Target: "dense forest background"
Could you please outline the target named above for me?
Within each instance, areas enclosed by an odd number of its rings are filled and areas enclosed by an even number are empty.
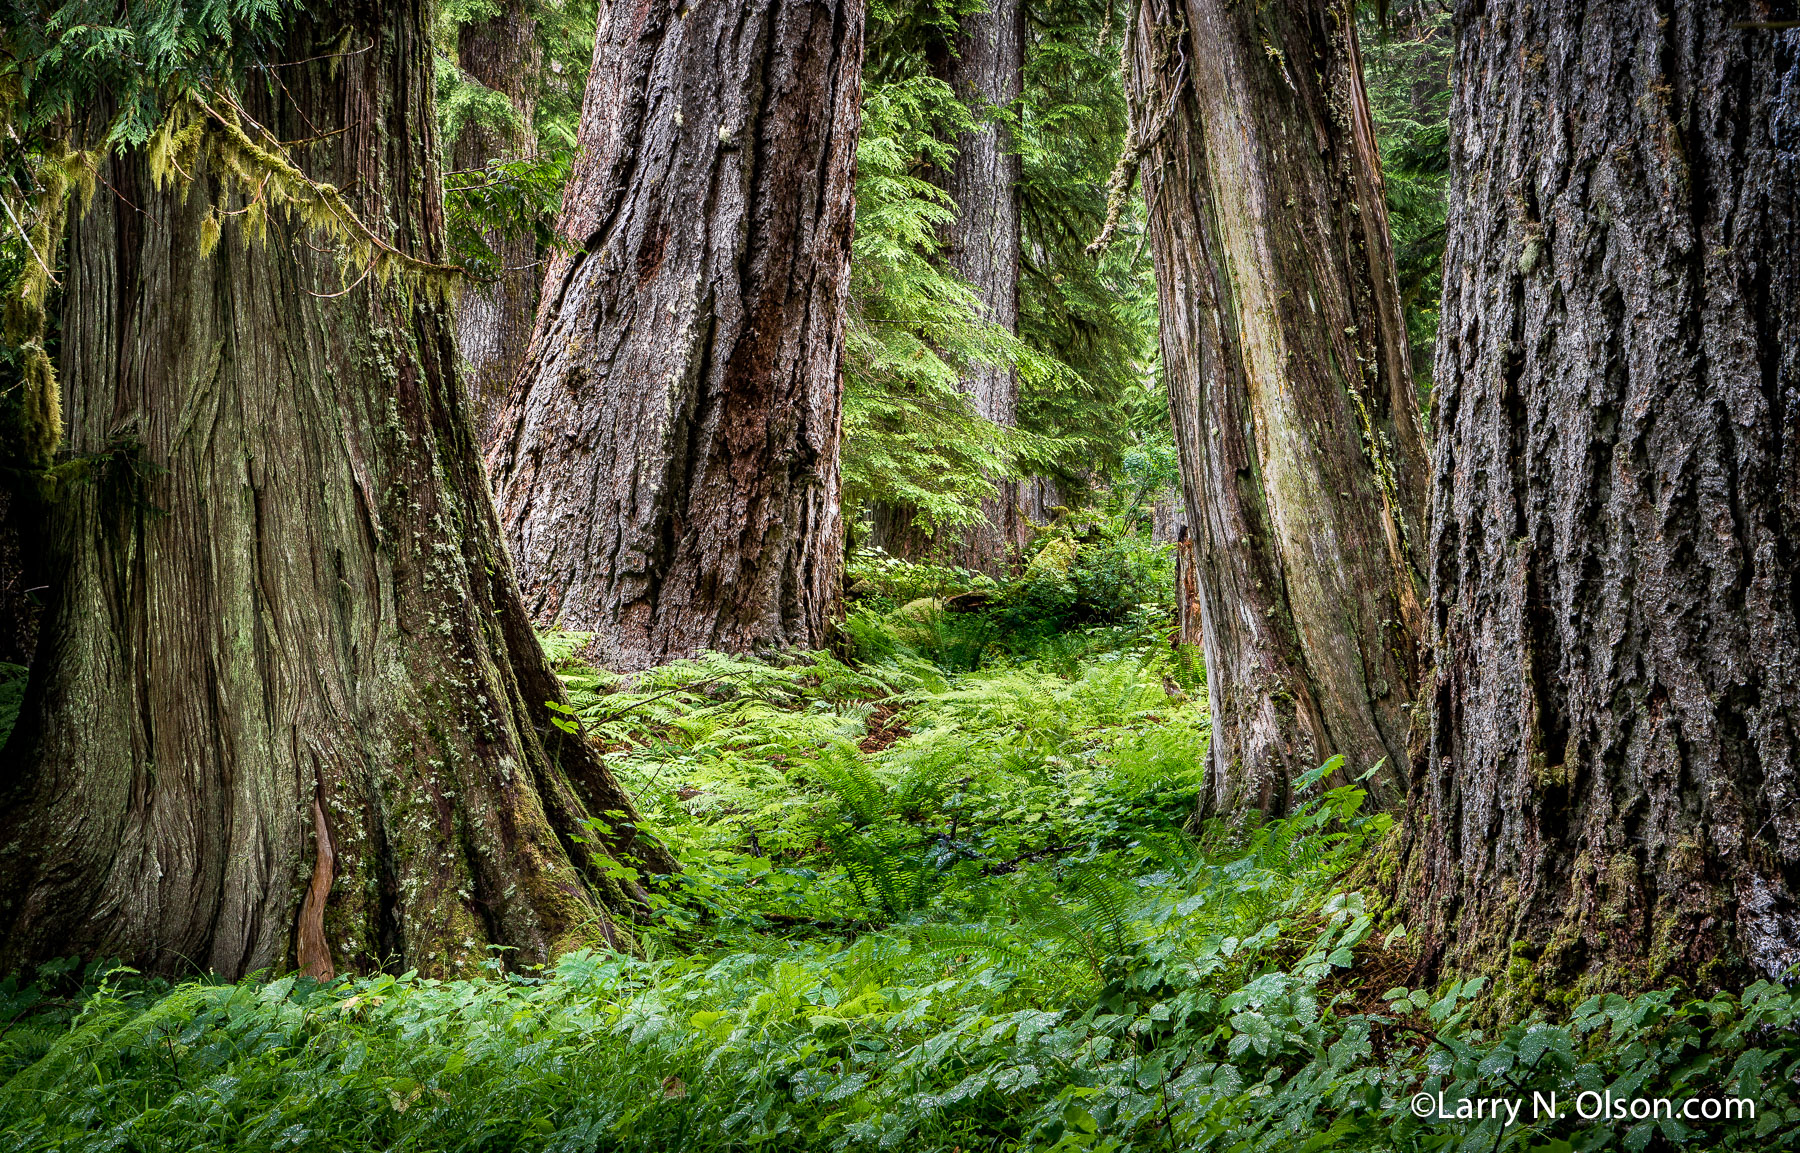
[[[1800,819],[1791,811],[1800,710],[1800,302],[1800,38],[1791,4],[1524,0],[452,0],[394,3],[0,3],[0,285],[0,1145],[16,1149],[1651,1150],[1784,1148],[1799,1132]]]

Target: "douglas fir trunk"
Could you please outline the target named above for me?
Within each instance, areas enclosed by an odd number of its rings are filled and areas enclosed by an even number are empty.
[[[204,130],[155,175],[145,149],[116,153],[69,239],[61,336],[66,452],[79,465],[51,513],[50,601],[26,712],[0,760],[0,967],[69,953],[115,957],[158,974],[394,966],[468,975],[496,943],[538,962],[569,946],[630,939],[613,918],[627,906],[601,845],[652,873],[673,868],[664,851],[633,839],[630,802],[585,744],[555,727],[546,703],[565,699],[538,647],[507,567],[459,384],[447,311],[423,287],[342,272],[318,239],[269,206],[265,241],[231,217],[218,234],[223,152],[246,159],[223,99],[209,110],[181,105]],[[277,139],[294,140],[306,171],[339,187],[392,248],[432,261],[441,252],[442,200],[434,165],[428,30],[419,4],[320,6],[296,16],[280,59],[280,99],[253,85],[245,106]],[[247,208],[240,190],[222,207]]]
[[[650,1],[616,6],[601,26],[583,114],[581,148],[559,226],[573,250],[552,263],[527,365],[507,403],[488,461],[529,609],[543,623],[596,633],[590,653],[610,668],[637,669],[702,651],[823,643],[839,590],[842,532],[838,506],[841,387],[839,368],[853,211],[852,182],[862,59],[862,0],[756,0],[744,4]]]
[[[528,233],[490,234],[486,239],[499,263],[492,280],[467,287],[462,293],[456,317],[456,342],[467,367],[467,384],[478,434],[491,440],[492,410],[508,391],[525,356],[531,334],[541,275],[535,241]],[[463,25],[459,31],[458,63],[474,80],[506,97],[521,121],[519,132],[509,134],[481,124],[466,125],[451,150],[454,168],[473,175],[493,160],[526,156],[536,149],[532,125],[535,101],[534,91],[540,60],[536,24],[527,11],[527,0],[509,0],[505,7],[487,18]]]
[[[1427,962],[1471,972],[1513,959],[1521,996],[1580,977],[1624,983],[1776,977],[1800,959],[1800,763],[1800,567],[1800,31],[1754,26],[1793,5],[1494,0],[1459,5],[1450,218],[1441,332],[1431,605],[1438,658],[1428,771],[1418,783],[1412,919],[1426,933]]]
[[[1236,4],[1223,0],[1143,0],[1129,57],[1134,147],[1144,149],[1143,177],[1159,291],[1164,359],[1197,566],[1213,727],[1211,772],[1203,810],[1282,809],[1290,780],[1336,753],[1354,774],[1387,760],[1375,796],[1390,801],[1404,773],[1421,641],[1422,538],[1426,464],[1391,253],[1380,172],[1363,89],[1350,0]]]
[[[944,261],[974,288],[984,321],[1018,333],[1021,219],[1019,189],[1020,163],[1003,120],[1020,96],[1024,61],[1024,12],[1022,0],[988,0],[988,10],[962,16],[956,38],[932,64],[932,70],[977,117],[976,126],[956,140],[957,159],[943,181],[957,212],[945,235]],[[1018,482],[996,481],[996,495],[983,501],[984,523],[938,532],[934,539],[913,527],[913,509],[882,505],[875,510],[874,542],[899,557],[925,556],[998,575],[1022,554],[1028,526],[1021,516]],[[1017,424],[1018,378],[1012,369],[972,363],[962,382],[979,416],[1005,427]]]

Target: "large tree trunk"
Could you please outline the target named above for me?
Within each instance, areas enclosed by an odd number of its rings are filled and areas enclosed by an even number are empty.
[[[1416,802],[1413,919],[1428,941],[1427,962],[1497,972],[1510,951],[1532,961],[1518,994],[1584,977],[1626,984],[1688,977],[1713,985],[1752,973],[1773,977],[1800,959],[1798,726],[1800,717],[1800,223],[1800,32],[1732,26],[1769,17],[1771,6],[1609,0],[1493,0],[1459,5],[1449,242],[1437,370],[1440,437],[1434,490],[1432,610],[1438,662],[1428,766]]]
[[[1420,651],[1425,460],[1387,229],[1382,187],[1348,0],[1297,0],[1253,6],[1218,0],[1142,0],[1130,55],[1129,87],[1139,139],[1150,141],[1143,171],[1159,290],[1163,353],[1203,601],[1203,632],[1213,719],[1211,769],[1202,808],[1280,810],[1293,777],[1336,753],[1354,774],[1385,758],[1388,772],[1376,781],[1378,799],[1394,799],[1404,768]]]
[[[534,239],[526,232],[486,237],[500,265],[492,281],[469,286],[462,294],[456,318],[456,343],[467,367],[466,382],[473,402],[475,427],[485,443],[493,439],[492,410],[508,391],[525,357],[532,330],[542,273]],[[535,20],[530,16],[526,0],[510,0],[491,17],[465,24],[459,29],[458,65],[477,82],[507,97],[523,126],[517,134],[502,133],[481,124],[466,125],[452,147],[452,164],[460,171],[480,171],[492,160],[529,156],[537,145],[532,128],[540,53]]]
[[[36,494],[25,487],[31,482],[0,477],[0,664],[29,665],[36,646],[44,586],[42,577],[41,512]]]
[[[630,942],[615,920],[628,898],[605,874],[601,843],[653,873],[673,868],[664,851],[634,838],[630,802],[583,742],[554,728],[544,702],[565,699],[530,631],[500,541],[455,365],[449,314],[423,290],[370,277],[345,295],[334,257],[276,210],[260,243],[229,222],[216,251],[202,255],[203,224],[221,192],[211,142],[194,163],[192,184],[154,184],[141,149],[115,155],[70,238],[61,344],[67,454],[86,463],[51,513],[51,598],[26,712],[5,751],[0,820],[0,964],[73,953],[121,957],[145,971],[241,973],[298,964],[312,973],[395,964],[448,975],[471,973],[494,943],[537,961],[586,942]],[[279,138],[301,140],[306,170],[344,190],[397,250],[436,260],[442,248],[427,29],[417,4],[319,6],[294,18],[277,100],[253,85],[246,107]],[[587,822],[610,811],[613,830],[597,838]]]
[[[559,226],[573,250],[552,263],[527,365],[507,402],[489,459],[505,525],[530,610],[541,621],[596,634],[589,654],[613,668],[638,669],[705,650],[821,644],[838,600],[842,546],[839,506],[840,362],[853,212],[853,161],[859,115],[862,0],[758,0],[743,4],[648,1],[616,6],[601,26],[582,119],[581,148]]]
[[[954,40],[931,60],[932,71],[976,117],[978,123],[956,141],[956,161],[941,181],[957,212],[944,237],[944,262],[974,288],[984,321],[1018,334],[1021,219],[1019,186],[1020,163],[1003,117],[1016,108],[1023,80],[1025,29],[1023,0],[987,0],[988,10],[963,16]],[[916,527],[912,508],[881,506],[875,510],[872,541],[894,556],[931,558],[999,576],[1015,565],[1030,530],[1020,511],[1020,485],[1017,481],[995,480],[996,494],[983,500],[984,522],[927,534]],[[979,416],[1009,428],[1017,423],[1018,377],[1012,369],[979,363],[970,365],[961,383]]]

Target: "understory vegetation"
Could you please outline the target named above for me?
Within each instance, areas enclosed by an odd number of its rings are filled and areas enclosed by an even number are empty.
[[[480,973],[453,980],[417,974],[162,984],[107,963],[54,963],[0,986],[0,1146],[10,1150],[684,1150],[688,1149],[1163,1150],[1770,1148],[1800,1133],[1795,996],[1769,983],[1699,1001],[1676,991],[1598,996],[1500,1028],[1481,1027],[1483,978],[1410,989],[1405,927],[1382,911],[1372,868],[1393,819],[1366,811],[1357,785],[1323,788],[1331,763],[1299,782],[1303,803],[1286,819],[1237,825],[1193,822],[1209,732],[1199,661],[1168,644],[1167,559],[1126,510],[1050,527],[1022,576],[1007,582],[865,554],[853,566],[853,605],[838,652],[701,658],[625,679],[573,662],[579,636],[545,638],[572,692],[574,716],[641,801],[646,824],[674,847],[686,872],[657,882],[643,957],[587,948],[536,969],[496,951]],[[1754,1119],[1582,1118],[1580,1097],[1749,1100]],[[1519,1118],[1419,1119],[1412,1107],[1421,1092],[1453,1114],[1460,1098],[1524,1100]],[[1556,1098],[1561,1119],[1532,1115],[1533,1094]]]
[[[1446,466],[1417,499],[1432,517],[1496,508],[1539,514],[1550,494],[1582,492],[1593,466],[1604,496],[1528,530],[1476,517],[1408,525],[1383,434],[1359,391],[1360,448],[1381,483],[1322,486],[1307,499],[1390,506],[1392,532],[1380,536],[1381,563],[1398,573],[1416,529],[1429,541],[1418,575],[1380,629],[1396,628],[1413,612],[1439,632],[1518,619],[1557,650],[1507,645],[1504,629],[1465,650],[1515,654],[1525,678],[1455,700],[1431,695],[1479,663],[1417,669],[1421,693],[1403,697],[1425,724],[1432,708],[1467,728],[1414,729],[1411,748],[1515,723],[1522,700],[1530,707],[1531,741],[1494,755],[1506,773],[1529,768],[1475,797],[1447,756],[1423,791],[1459,798],[1456,807],[1377,811],[1341,756],[1314,767],[1296,781],[1277,818],[1242,812],[1216,817],[1200,810],[1208,790],[1211,714],[1202,652],[1176,642],[1177,537],[1183,552],[1188,620],[1231,615],[1298,633],[1326,616],[1248,599],[1248,589],[1290,582],[1285,552],[1237,586],[1201,562],[1240,545],[1247,555],[1262,527],[1301,522],[1312,509],[1276,506],[1311,491],[1260,455],[1284,427],[1305,438],[1298,418],[1290,426],[1245,399],[1242,463],[1235,463],[1230,374],[1205,357],[1206,423],[1172,418],[1158,301],[1209,300],[1229,285],[1236,261],[1164,232],[1139,193],[1168,177],[1151,177],[1178,95],[1200,82],[1173,48],[1202,26],[1181,20],[1187,4],[1125,4],[1122,0],[1025,0],[1011,5],[1019,40],[1016,98],[991,104],[957,87],[949,64],[973,44],[974,19],[1000,7],[988,0],[874,0],[866,5],[860,99],[841,139],[855,138],[854,213],[846,228],[840,422],[835,407],[820,421],[842,457],[818,469],[837,493],[850,545],[823,533],[808,557],[847,552],[847,612],[838,619],[837,589],[818,581],[819,620],[832,619],[830,639],[819,650],[711,653],[624,676],[584,662],[596,634],[545,631],[540,638],[569,704],[521,699],[512,714],[593,744],[637,810],[568,816],[558,834],[622,844],[605,825],[631,819],[682,871],[648,876],[599,852],[590,873],[555,863],[532,877],[619,899],[607,912],[634,916],[632,952],[611,951],[597,922],[572,935],[588,945],[539,965],[450,932],[471,959],[452,963],[421,934],[394,945],[407,959],[322,981],[282,969],[228,981],[199,964],[179,980],[146,976],[120,961],[85,955],[0,975],[0,1152],[906,1150],[909,1153],[1316,1153],[1328,1149],[1458,1153],[1800,1149],[1800,994],[1785,952],[1760,972],[1787,981],[1627,989],[1633,943],[1710,932],[1730,916],[1788,916],[1782,770],[1787,729],[1750,733],[1751,712],[1780,718],[1781,666],[1764,682],[1747,675],[1791,633],[1774,615],[1782,582],[1793,580],[1792,503],[1770,479],[1791,459],[1793,405],[1733,408],[1728,437],[1702,427],[1676,451],[1659,449],[1659,430],[1727,406],[1718,395],[1687,409],[1646,398],[1639,412],[1626,407],[1626,393],[1559,395],[1587,379],[1545,380],[1556,332],[1588,333],[1620,370],[1614,383],[1652,380],[1774,379],[1772,342],[1746,373],[1699,355],[1665,361],[1631,351],[1617,326],[1669,320],[1669,332],[1709,327],[1671,284],[1756,285],[1760,311],[1793,315],[1792,286],[1765,271],[1776,244],[1735,223],[1733,245],[1697,245],[1673,264],[1597,260],[1595,284],[1639,264],[1620,291],[1589,293],[1579,277],[1538,273],[1549,225],[1589,236],[1688,236],[1677,216],[1647,214],[1631,141],[1663,141],[1621,113],[1581,108],[1586,139],[1617,131],[1619,167],[1573,151],[1554,212],[1479,212],[1467,198],[1455,215],[1447,196],[1468,196],[1454,167],[1483,156],[1494,173],[1542,155],[1532,132],[1480,134],[1452,117],[1491,108],[1531,108],[1545,70],[1585,57],[1520,44],[1517,94],[1502,101],[1507,77],[1452,72],[1488,39],[1487,26],[1518,33],[1495,12],[1460,19],[1443,0],[1315,6],[1319,24],[1353,18],[1394,256],[1393,274],[1428,445]],[[398,297],[375,295],[416,282],[432,307],[412,315],[420,349],[447,351],[448,284],[493,282],[544,265],[573,242],[555,228],[580,161],[585,96],[601,10],[632,12],[596,0],[449,0],[432,5],[312,5],[331,37],[299,52],[286,42],[302,8],[288,0],[15,3],[0,17],[0,281],[12,287],[0,312],[0,760],[36,758],[28,771],[0,765],[0,817],[55,797],[80,773],[129,783],[134,816],[152,813],[130,836],[155,837],[193,817],[178,835],[117,859],[166,861],[185,852],[222,872],[237,841],[192,814],[176,811],[153,786],[212,772],[207,787],[256,797],[267,815],[294,815],[286,761],[250,772],[245,759],[313,737],[301,722],[266,738],[223,741],[204,769],[176,762],[187,715],[167,702],[207,697],[217,712],[247,685],[267,681],[261,702],[298,700],[287,681],[331,663],[268,648],[266,628],[245,639],[234,624],[291,601],[274,583],[232,603],[256,607],[240,616],[187,607],[200,572],[234,596],[230,539],[177,538],[216,552],[175,558],[150,530],[234,502],[245,508],[245,540],[269,539],[255,577],[338,564],[339,579],[296,586],[325,593],[317,619],[355,621],[341,555],[304,551],[348,507],[319,499],[322,519],[265,521],[265,498],[280,492],[314,492],[231,437],[186,436],[155,449],[139,432],[165,426],[200,429],[204,412],[250,412],[242,444],[270,444],[280,422],[260,414],[237,365],[219,372],[222,356],[260,366],[291,361],[282,332],[255,333],[259,305],[200,300],[165,332],[160,311],[142,306],[143,286],[184,283],[164,268],[136,268],[150,226],[92,229],[76,243],[69,222],[97,207],[157,220],[125,195],[172,196],[166,178],[222,190],[188,246],[178,234],[155,249],[158,261],[186,270],[191,246],[215,289],[255,266],[315,318],[335,317],[349,333],[387,332]],[[1705,723],[1713,763],[1744,757],[1728,774],[1681,746],[1696,729],[1653,727],[1685,760],[1642,770],[1581,750],[1585,723],[1574,707],[1602,660],[1638,670],[1612,689],[1620,732],[1641,701],[1659,726],[1675,683],[1641,633],[1576,646],[1581,620],[1638,599],[1656,629],[1684,627],[1684,617],[1706,626],[1684,640],[1671,631],[1670,652],[1706,633],[1738,638],[1709,651],[1735,678],[1680,693],[1716,708]],[[487,501],[470,429],[402,424],[402,402],[383,396],[394,438],[411,448],[377,456],[339,418],[356,407],[305,405],[296,443],[334,468],[341,443],[364,517],[393,548],[400,582],[411,554],[403,526],[377,524],[374,500],[385,489],[417,511],[407,485],[369,477],[461,477],[465,510]],[[463,169],[443,163],[442,236],[434,203],[407,207],[397,197],[371,227],[347,207],[352,195],[382,200],[382,191],[310,176],[352,126],[372,139],[424,140],[434,114],[440,146],[478,128],[517,149]],[[981,124],[1003,135],[1017,201],[1006,274],[977,285],[956,267],[958,143]],[[1758,74],[1730,40],[1694,35],[1702,5],[1674,6],[1681,18],[1646,57],[1658,63],[1640,108],[1714,128],[1731,123],[1691,102],[1746,88]],[[76,822],[34,818],[30,836],[0,835],[0,931],[35,914],[36,892],[76,893],[74,866],[57,860],[62,831]],[[1526,848],[1502,860],[1570,863],[1570,914],[1520,896],[1568,878],[1543,871],[1490,886],[1504,917],[1470,903],[1464,846],[1481,844],[1477,831],[1540,821]],[[868,542],[883,540],[898,553],[906,535],[876,532],[877,510],[911,510],[919,556],[973,555],[937,549],[1013,501],[1019,532],[990,556],[1002,577],[887,555]],[[272,893],[311,873],[318,901],[294,888],[293,921],[356,915],[336,902],[357,883],[333,874],[324,810],[290,842],[308,847],[304,860],[273,861],[255,881]],[[383,108],[389,126],[346,125],[284,139],[255,125],[244,106],[305,108],[291,91],[367,74],[329,106]],[[503,21],[529,40],[532,75],[518,102],[465,71],[464,33]],[[144,379],[177,379],[144,333],[173,348],[212,347],[215,320],[232,339],[216,348],[195,400],[152,420],[128,413]],[[482,565],[521,614],[516,590],[496,570],[505,548],[483,515],[451,531],[448,512],[415,532],[416,556],[465,559],[476,589]],[[1657,494],[1637,512],[1674,532],[1682,522],[1719,526],[1717,552],[1631,533],[1629,486],[1606,473],[1615,445],[1636,478],[1700,478]],[[290,214],[341,254],[342,290],[301,278],[312,260],[267,246],[267,213]],[[1692,828],[1706,830],[1721,799],[1767,805],[1727,837],[1646,839],[1640,814],[1701,813]],[[1291,5],[1209,5],[1254,17],[1257,65],[1298,91],[1280,43]],[[498,876],[505,852],[478,850],[467,834],[472,803],[445,818],[428,850]],[[95,604],[137,629],[139,602],[192,615],[157,632],[57,633]],[[698,124],[718,174],[774,162],[722,122]],[[547,789],[517,788],[515,758],[483,762],[506,784],[495,825],[541,816]],[[490,652],[487,684],[549,684],[522,629],[509,633],[523,651]],[[29,940],[21,958],[78,948],[62,934],[102,924],[118,905],[87,904]],[[1429,901],[1397,902],[1400,844],[1444,866]],[[1615,808],[1580,807],[1581,758],[1632,781]],[[1168,99],[1131,114],[1145,79],[1134,76],[1133,43],[1148,43],[1167,75]],[[56,701],[75,719],[53,726],[128,747],[131,757],[100,765],[95,745],[39,739]],[[486,694],[423,716],[406,704],[381,715],[466,734],[475,698],[490,716]],[[1300,562],[1339,583],[1349,536],[1321,530]],[[1791,237],[1793,209],[1753,181],[1732,202],[1772,215],[1768,236]],[[71,414],[118,413],[108,440],[63,444],[63,395]],[[1734,594],[1664,606],[1638,594],[1696,573],[1710,595],[1738,581]],[[1578,940],[1598,959],[1588,974],[1559,971],[1537,930],[1551,924],[1551,944]],[[1522,457],[1471,414],[1502,411],[1534,420],[1516,442],[1535,447]],[[1357,707],[1401,700],[1400,685],[1353,664]],[[1728,132],[1690,132],[1683,147],[1721,188],[1731,166],[1706,159]],[[1229,344],[1282,349],[1246,327],[1261,307],[1240,310],[1224,292]],[[1699,44],[1733,85],[1694,83],[1673,61]],[[475,924],[514,877],[468,891],[457,926]],[[432,78],[396,59],[381,62],[429,27]],[[462,636],[448,619],[394,616],[408,638]],[[93,599],[64,595],[65,572],[117,572]],[[409,594],[371,580],[366,615],[400,614]],[[343,755],[396,778],[441,779],[397,758]],[[1008,404],[977,404],[976,370],[1003,370]],[[1458,971],[1449,939],[1495,943],[1475,962],[1493,972]],[[413,367],[383,363],[367,386],[418,390]],[[1455,289],[1472,268],[1506,271],[1505,293]],[[101,373],[63,348],[136,349]],[[1591,46],[1637,44],[1589,18],[1579,42]],[[1518,461],[1510,487],[1485,487],[1483,460]],[[97,485],[117,517],[88,521],[83,486]],[[667,429],[608,450],[651,460]],[[1353,247],[1367,272],[1386,259],[1359,225]],[[413,234],[446,265],[407,255],[386,238]],[[189,649],[220,656],[217,664],[193,663],[185,683],[168,672]],[[1799,35],[1781,21],[1732,23],[1733,33]],[[108,879],[117,869],[111,841],[82,865]],[[1326,452],[1345,426],[1312,421],[1313,445]],[[1523,317],[1517,330],[1482,313],[1470,322],[1470,301]],[[432,675],[397,677],[372,658],[383,684],[438,685]],[[1404,838],[1463,838],[1434,858]],[[136,171],[136,150],[149,153],[137,191],[105,175]],[[535,259],[509,267],[506,241],[528,239]],[[1221,704],[1266,691],[1242,673]],[[1504,565],[1477,555],[1479,541],[1511,543]],[[397,91],[433,95],[409,111],[383,103]],[[1737,454],[1711,467],[1702,452],[1711,438]],[[1450,932],[1407,924],[1447,908]],[[345,697],[366,692],[360,668],[338,679]],[[350,640],[292,652],[365,654]],[[1348,390],[1362,372],[1350,359],[1331,361]],[[668,26],[691,20],[688,4],[638,5],[670,10]],[[132,656],[114,680],[104,641]],[[1554,117],[1508,115],[1497,123],[1512,131]],[[400,186],[431,190],[438,179],[423,167]],[[1731,565],[1691,572],[1686,559],[1732,557]],[[1181,242],[1193,260],[1173,263],[1156,244]],[[1587,553],[1594,567],[1530,567]],[[1315,124],[1262,125],[1268,141]],[[1516,599],[1497,596],[1498,576],[1516,573]],[[1201,581],[1243,596],[1202,601]],[[1466,660],[1441,637],[1431,659]],[[1582,415],[1565,433],[1541,413]],[[1413,650],[1381,639],[1356,654]],[[236,913],[207,909],[194,923],[223,923]],[[1265,695],[1285,709],[1302,695],[1283,689]],[[742,471],[791,467],[780,453]],[[1684,893],[1714,885],[1714,896],[1683,906]],[[297,940],[278,953],[305,968]],[[136,308],[159,327],[127,328]],[[237,483],[267,471],[270,483],[252,490]],[[1173,404],[1199,405],[1198,383]],[[1734,245],[1757,259],[1728,263]],[[639,260],[648,278],[664,257]]]

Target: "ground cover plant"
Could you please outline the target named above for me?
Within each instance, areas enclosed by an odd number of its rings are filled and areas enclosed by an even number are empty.
[[[1208,734],[1205,689],[1169,645],[1154,603],[1114,621],[1045,629],[1024,619],[1039,572],[1007,582],[863,556],[842,651],[680,661],[628,681],[573,661],[579,637],[545,637],[572,693],[564,723],[600,743],[652,832],[674,846],[687,871],[661,883],[641,956],[582,949],[540,969],[494,951],[481,974],[461,981],[397,972],[320,983],[293,976],[167,985],[106,964],[54,964],[0,986],[0,1147],[23,1150],[732,1149],[1139,1150],[1769,1148],[1800,1133],[1795,997],[1768,983],[1702,1000],[1677,991],[1595,996],[1497,1028],[1481,1011],[1484,978],[1407,989],[1405,927],[1384,912],[1369,861],[1391,833],[1392,818],[1367,812],[1357,783],[1325,789],[1330,763],[1296,784],[1304,801],[1287,818],[1232,827],[1191,823]],[[1583,1119],[1575,1102],[1650,1099],[1754,1102],[1755,1117]],[[1070,551],[1069,572],[1151,545],[1094,535],[1049,534],[1040,548]],[[1413,1115],[1418,1093],[1454,1114],[1459,1100],[1522,1099],[1523,1113],[1450,1121]],[[1531,1115],[1532,1096],[1557,1095],[1561,1118]]]

